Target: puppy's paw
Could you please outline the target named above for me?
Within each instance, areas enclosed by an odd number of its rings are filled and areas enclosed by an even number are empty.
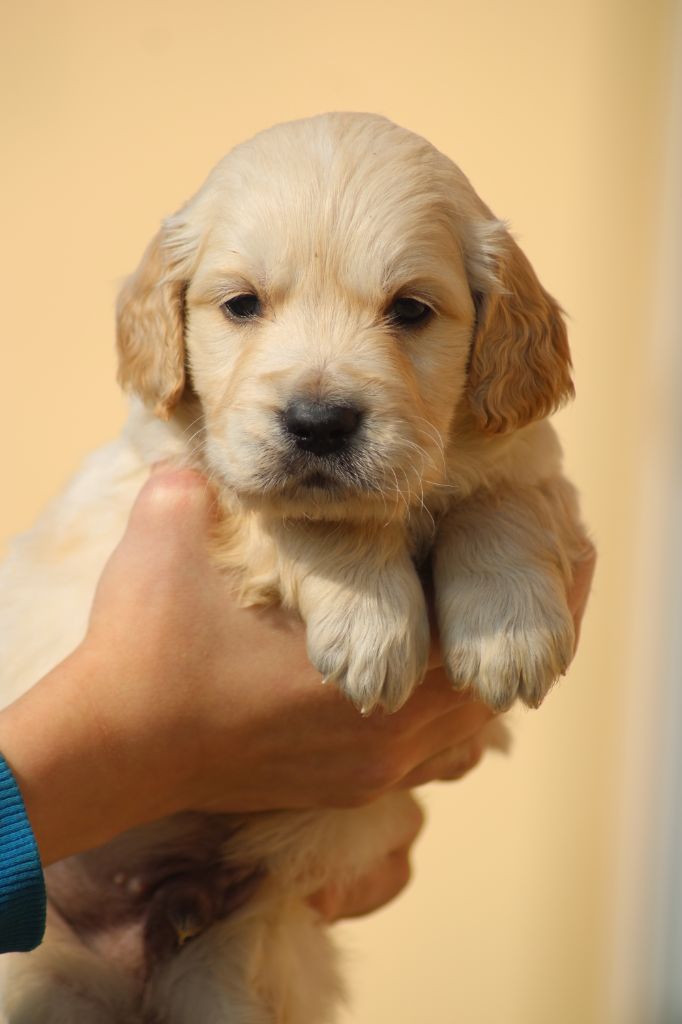
[[[502,587],[485,595],[485,588],[462,585],[439,610],[440,634],[445,666],[456,688],[472,687],[481,700],[496,710],[505,710],[518,698],[531,707],[538,707],[553,684],[567,669],[574,652],[574,629],[571,616],[564,600],[548,588],[541,595],[528,588],[525,593],[516,590],[505,593]]]
[[[380,705],[390,712],[397,710],[408,698],[425,673],[429,647],[429,623],[421,589],[415,577],[415,587],[409,590],[358,596],[319,610],[307,620],[308,653],[312,662],[325,679],[334,682],[365,715]]]

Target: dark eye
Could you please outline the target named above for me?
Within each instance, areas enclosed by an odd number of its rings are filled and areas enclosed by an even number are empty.
[[[222,308],[233,317],[240,319],[249,319],[258,316],[260,312],[260,303],[257,295],[250,293],[244,293],[236,296],[223,303]]]
[[[387,313],[392,322],[398,326],[407,328],[419,326],[425,323],[431,316],[433,311],[429,306],[418,300],[411,298],[404,297],[396,299],[388,309]]]

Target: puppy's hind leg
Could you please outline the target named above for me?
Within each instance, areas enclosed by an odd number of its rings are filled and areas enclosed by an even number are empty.
[[[145,993],[145,1002],[150,1010],[149,1024],[274,1024],[333,1024],[336,1007],[343,995],[333,946],[315,911],[300,897],[280,892],[273,885],[273,893],[256,899],[244,912],[214,926],[187,946],[153,978]]]
[[[53,910],[48,910],[48,925],[42,945],[30,953],[9,954],[5,957],[0,982],[2,997],[0,1004],[0,1024],[146,1024],[138,1010],[138,991],[130,979],[108,962],[96,956],[83,946],[65,922]]]

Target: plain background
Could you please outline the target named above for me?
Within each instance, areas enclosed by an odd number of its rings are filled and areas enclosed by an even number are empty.
[[[497,215],[507,218],[544,284],[568,310],[578,398],[558,419],[569,473],[583,492],[584,512],[601,554],[598,574],[575,667],[539,713],[516,713],[516,744],[510,759],[491,757],[470,779],[425,792],[430,822],[415,859],[416,880],[401,901],[371,919],[341,927],[354,1009],[343,1020],[360,1024],[606,1024],[643,1023],[635,979],[624,968],[629,950],[647,942],[631,890],[627,833],[647,799],[646,772],[633,771],[633,749],[646,744],[658,692],[647,655],[653,606],[643,601],[639,575],[647,558],[640,499],[659,398],[648,372],[655,304],[673,5],[662,0],[483,0],[479,3],[391,0],[364,3],[141,0],[26,0],[4,7],[0,48],[2,357],[0,542],[26,527],[88,451],[116,434],[126,411],[115,385],[112,308],[120,280],[132,270],[161,219],[192,193],[227,148],[273,123],[330,109],[375,110],[424,135],[458,162]]]

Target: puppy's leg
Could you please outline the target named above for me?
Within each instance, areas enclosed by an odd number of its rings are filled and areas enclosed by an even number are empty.
[[[441,523],[434,553],[434,576],[437,614],[445,664],[456,687],[471,685],[485,702],[497,709],[507,708],[517,696],[530,706],[538,706],[554,681],[565,672],[574,652],[574,629],[566,598],[574,552],[582,535],[575,509],[570,507],[570,488],[562,480],[549,487],[508,488],[498,495],[482,492],[456,506]]]
[[[423,590],[407,550],[404,535],[396,529],[367,530],[316,523],[287,525],[277,534],[284,601],[298,608],[306,623],[309,658],[326,679],[332,680],[366,713],[380,703],[391,712],[401,706],[424,675],[429,647],[429,625]]]
[[[183,1024],[331,1024],[343,993],[334,946],[316,911],[296,895],[290,895],[273,879],[243,913],[216,925],[186,947],[152,977],[144,997],[150,1012],[144,1023]]]
[[[30,953],[8,954],[3,960],[0,982],[0,1024],[143,1024],[143,1016],[138,1012],[139,990],[133,979],[83,945],[68,925],[50,904],[48,911],[46,936],[42,944]]]

